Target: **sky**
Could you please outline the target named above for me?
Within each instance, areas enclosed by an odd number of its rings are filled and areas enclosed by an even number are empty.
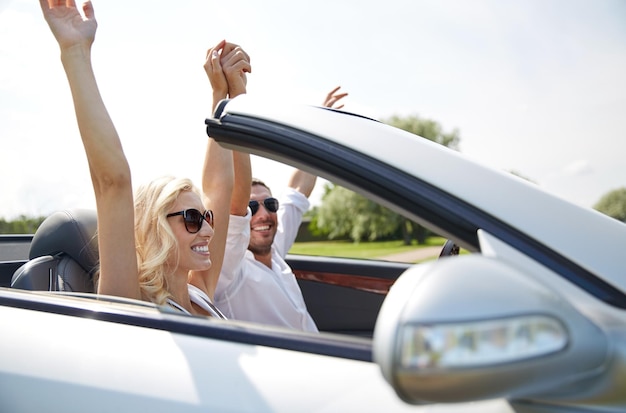
[[[592,207],[606,192],[626,186],[626,0],[321,0],[234,0],[224,1],[202,0],[93,0],[99,30],[91,53],[101,92],[121,138],[136,185],[162,175],[186,176],[199,183],[206,137],[204,119],[210,115],[211,91],[203,67],[206,50],[223,39],[241,45],[251,57],[252,71],[248,79],[248,93],[270,100],[321,105],[327,92],[337,85],[349,93],[343,109],[379,119],[415,115],[437,121],[445,131],[459,130],[461,152],[483,164],[518,173],[560,197],[585,207]],[[0,218],[46,215],[58,209],[95,206],[86,160],[78,133],[67,82],[60,63],[58,47],[43,18],[37,0],[0,0]],[[285,185],[291,168],[253,157],[253,175],[266,181],[277,194]],[[311,200],[318,203],[324,181],[319,180]]]

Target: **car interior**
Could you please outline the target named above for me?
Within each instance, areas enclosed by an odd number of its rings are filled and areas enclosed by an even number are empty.
[[[94,282],[94,275],[97,271],[98,255],[97,239],[96,235],[97,219],[95,210],[82,209],[58,211],[49,216],[41,225],[36,232],[31,243],[28,261],[16,270],[12,277],[10,287],[19,289],[45,291],[61,291],[95,293]]]
[[[407,265],[396,264],[366,265],[343,260],[331,262],[310,257],[289,257],[289,262],[297,275],[308,307],[320,330],[354,335],[371,336],[378,311],[391,283],[406,269]],[[73,209],[55,212],[45,219],[32,238],[28,255],[28,260],[15,269],[10,279],[10,287],[20,289],[35,291],[70,292],[95,294],[94,277],[98,267],[98,252],[96,232],[97,219],[95,210],[83,209]],[[382,273],[388,277],[381,287],[373,288]],[[347,279],[356,276],[360,277],[360,286],[354,287]]]
[[[287,261],[294,271],[309,311],[320,331],[363,337],[372,337],[378,313],[389,289],[394,282],[411,264],[376,260],[361,260],[342,258],[288,255]],[[55,212],[44,221],[33,236],[27,260],[14,270],[10,280],[10,288],[37,291],[68,292],[95,294],[94,277],[98,270],[97,219],[95,210],[83,209],[74,209]],[[450,241],[442,249],[442,255],[458,254],[458,247]]]

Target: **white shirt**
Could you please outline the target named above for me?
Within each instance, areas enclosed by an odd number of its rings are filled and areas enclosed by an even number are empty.
[[[224,315],[213,303],[206,293],[193,285],[188,284],[188,290],[190,297],[191,302],[195,303],[206,311],[212,316],[217,318],[226,319]]]
[[[188,284],[188,290],[190,298],[190,301],[196,304],[208,312],[211,316],[222,319],[226,319],[222,312],[213,304],[211,300],[206,293],[193,285]],[[175,309],[188,315],[191,315],[191,313],[179,304],[169,297],[167,300],[167,304],[171,307]]]
[[[230,215],[225,256],[215,294],[215,303],[228,318],[287,327],[300,330],[318,332],[317,328],[307,309],[300,289],[294,274],[284,259],[294,242],[304,213],[309,207],[309,201],[304,195],[289,187],[280,201],[280,206],[277,215],[278,228],[271,250],[272,269],[256,260],[252,252],[247,249],[249,244],[251,211],[245,217]]]

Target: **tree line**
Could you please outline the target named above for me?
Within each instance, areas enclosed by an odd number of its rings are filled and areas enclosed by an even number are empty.
[[[36,230],[41,224],[46,217],[43,216],[34,218],[22,215],[15,220],[8,221],[3,218],[0,218],[0,234],[33,234]]]
[[[384,240],[396,240],[401,239],[409,246],[414,240],[419,244],[425,243],[427,237],[431,235],[426,228],[352,191],[337,185],[326,184],[321,204],[306,213],[306,217],[310,219],[309,230],[313,235],[330,239],[349,239],[354,242]],[[446,133],[438,122],[415,115],[405,117],[395,116],[382,120],[382,122],[420,136],[455,150],[459,150],[460,136],[458,128]],[[626,186],[608,192],[595,204],[593,208],[626,224]],[[0,217],[0,234],[33,234],[45,217],[32,218],[21,216],[16,220],[9,222]],[[511,171],[511,173],[521,176],[518,172]]]

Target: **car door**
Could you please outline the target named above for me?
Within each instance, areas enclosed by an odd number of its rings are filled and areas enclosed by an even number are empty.
[[[371,337],[373,333],[377,315],[389,289],[393,283],[411,264],[378,260],[371,260],[299,255],[288,255],[287,260],[297,278],[309,312],[315,321],[320,331]]]
[[[10,412],[145,412],[312,412],[329,411],[392,412],[418,412],[428,410],[402,402],[383,378],[378,366],[371,362],[371,340],[343,335],[307,333],[227,320],[215,320],[165,312],[149,303],[103,297],[36,292],[0,288],[0,396],[0,410]],[[506,407],[506,403],[495,401],[472,406],[477,413],[482,408]],[[453,406],[448,412],[472,411]]]

